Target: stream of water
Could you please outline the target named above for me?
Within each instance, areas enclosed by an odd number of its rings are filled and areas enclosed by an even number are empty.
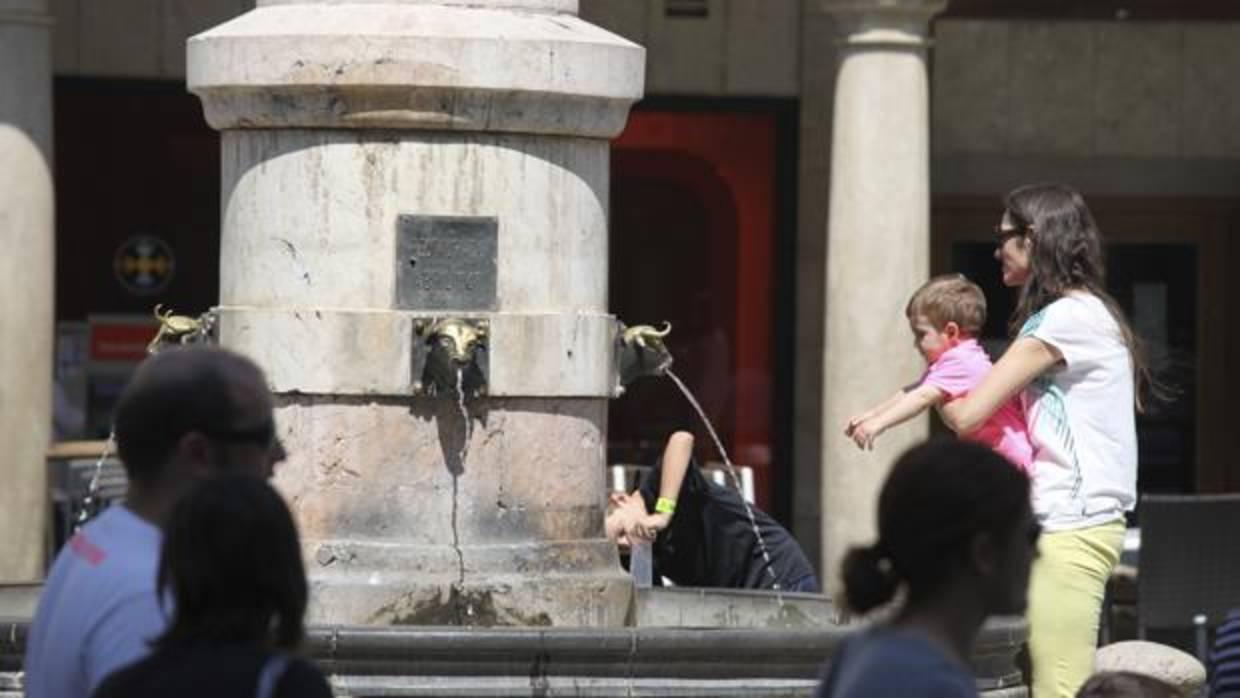
[[[463,386],[463,379],[464,367],[457,367],[456,382],[457,404],[463,419],[463,440],[459,454],[459,462],[458,471],[453,473],[453,496],[452,527],[454,538],[454,545],[458,558],[459,567],[458,586],[462,597],[468,598],[464,588],[464,582],[465,572],[463,554],[460,545],[458,523],[458,481],[460,473],[464,471],[464,466],[470,442],[472,429]],[[467,601],[466,610],[466,625],[471,624],[474,611],[472,602]]]
[[[113,426],[106,441],[102,452],[96,462],[86,495],[82,501],[74,526],[75,533],[93,516],[96,498],[98,493],[98,486],[103,464],[111,454],[115,447],[115,427]]]
[[[459,460],[462,470],[464,465],[465,460],[470,441],[472,428],[468,411],[465,400],[465,395],[463,387],[463,368],[458,367],[456,375],[456,385],[457,401],[458,407],[463,419],[463,424],[464,436],[459,456]]]
[[[741,495],[742,487],[738,474],[713,426],[701,406],[692,393],[677,375],[669,368],[664,372],[677,386],[696,411],[707,429],[724,463],[733,485],[745,508],[753,532],[758,542],[765,564],[765,568],[772,581],[772,589],[776,592],[778,601],[782,609],[783,603],[781,589],[774,571],[767,546],[758,526],[753,512],[753,508],[745,498]]]

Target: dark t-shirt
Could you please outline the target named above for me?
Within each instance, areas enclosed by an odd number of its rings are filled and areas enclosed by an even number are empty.
[[[260,672],[272,653],[246,646],[229,645],[162,649],[142,660],[119,670],[106,678],[93,694],[93,698],[222,698],[227,697],[250,698],[256,695]],[[291,658],[274,686],[273,698],[332,698],[329,684],[318,669],[305,660]]]
[[[688,586],[763,589],[771,589],[776,580],[783,590],[814,574],[811,566],[797,543],[786,530],[760,509],[753,508],[754,519],[769,552],[774,579],[769,573],[742,498],[735,490],[707,481],[695,463],[690,463],[678,497],[676,509],[667,528],[659,533],[652,548],[655,575],[666,577],[677,585]],[[647,475],[639,489],[649,511],[653,511],[660,485],[661,465],[659,460]]]
[[[887,628],[880,628],[853,636],[843,642],[832,659],[827,674],[815,694],[815,698],[889,698],[896,696],[903,698],[978,698],[974,677],[944,654],[925,637],[914,632]]]

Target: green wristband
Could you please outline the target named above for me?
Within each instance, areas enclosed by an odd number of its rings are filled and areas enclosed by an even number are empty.
[[[676,506],[676,501],[668,498],[660,497],[656,500],[655,513],[674,514]]]

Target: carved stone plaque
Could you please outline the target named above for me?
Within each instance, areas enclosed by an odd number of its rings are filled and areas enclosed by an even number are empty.
[[[493,217],[468,217],[400,215],[397,221],[396,288],[395,308],[408,310],[492,311],[496,309],[497,219]]]

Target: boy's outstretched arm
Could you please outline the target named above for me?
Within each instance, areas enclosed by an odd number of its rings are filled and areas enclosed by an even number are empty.
[[[894,406],[906,393],[906,389],[901,389],[887,399],[875,406],[849,419],[844,431],[845,435],[851,437],[856,426],[866,420],[877,415],[886,410]]]
[[[875,439],[883,432],[892,427],[902,423],[943,402],[946,397],[939,388],[929,385],[922,385],[905,392],[894,402],[881,411],[866,419],[854,427],[850,435],[859,448],[871,450]]]
[[[660,482],[656,510],[632,523],[628,531],[629,536],[649,541],[653,540],[659,531],[667,527],[670,522],[691,460],[695,438],[689,432],[679,431],[672,434],[669,438],[662,457]]]

